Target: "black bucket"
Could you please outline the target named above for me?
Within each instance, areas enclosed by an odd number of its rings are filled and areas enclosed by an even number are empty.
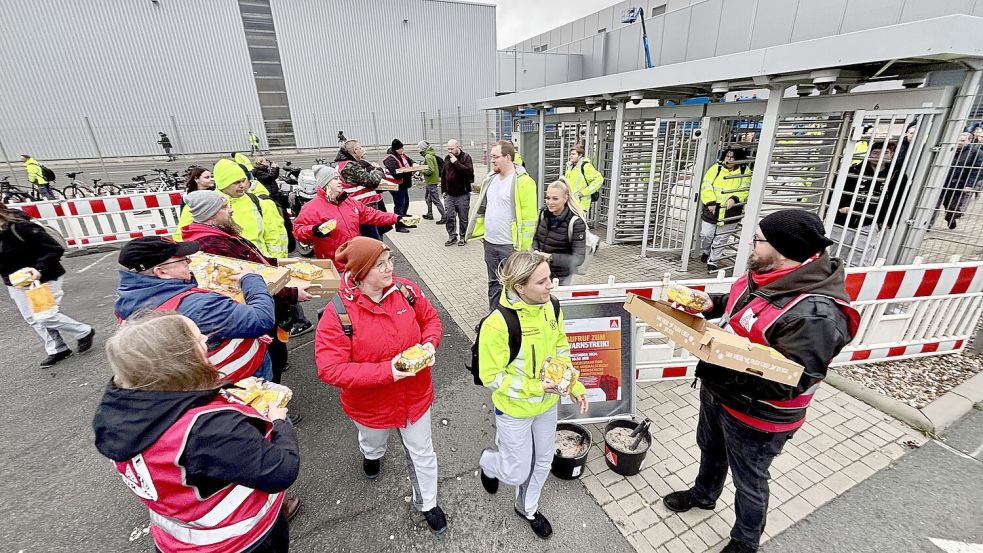
[[[644,433],[645,439],[648,445],[641,451],[636,453],[624,453],[612,447],[607,440],[607,433],[614,428],[626,428],[633,429],[637,427],[638,423],[628,420],[614,420],[607,424],[604,429],[605,447],[605,460],[608,467],[614,472],[623,476],[628,476],[637,475],[640,471],[642,463],[646,454],[652,443],[651,433],[646,429]]]
[[[575,423],[559,422],[556,428],[557,431],[564,430],[571,431],[586,437],[584,442],[587,446],[582,454],[576,457],[563,457],[555,453],[551,468],[552,474],[558,478],[563,479],[571,480],[579,478],[584,471],[589,451],[592,444],[592,436],[589,430],[584,426]]]

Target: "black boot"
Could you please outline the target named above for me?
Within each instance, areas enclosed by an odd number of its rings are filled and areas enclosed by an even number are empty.
[[[684,512],[688,511],[694,507],[697,507],[706,510],[713,510],[716,506],[716,502],[714,501],[708,503],[704,502],[698,502],[693,490],[672,492],[663,498],[664,505],[670,510],[677,512]]]

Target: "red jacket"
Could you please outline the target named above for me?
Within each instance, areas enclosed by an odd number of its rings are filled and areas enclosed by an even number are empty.
[[[315,258],[331,259],[341,274],[345,267],[334,260],[336,249],[350,239],[360,235],[359,225],[382,226],[394,226],[398,219],[398,214],[383,212],[366,206],[342,194],[335,203],[328,200],[324,189],[320,188],[316,191],[317,197],[306,203],[293,223],[293,233],[295,238],[301,242],[313,244]],[[337,222],[336,228],[324,238],[316,237],[313,233],[315,226],[334,218]]]
[[[387,291],[380,304],[376,304],[348,281],[346,276],[340,295],[352,324],[353,334],[350,338],[344,334],[337,315],[330,302],[318,325],[315,340],[316,363],[321,380],[339,388],[342,407],[351,419],[369,428],[401,428],[420,419],[432,405],[433,391],[430,368],[425,369],[413,376],[393,382],[391,360],[413,345],[429,343],[438,348],[442,334],[442,324],[437,312],[416,285],[404,279],[396,278],[415,299],[414,306],[410,307],[408,300],[394,285]]]

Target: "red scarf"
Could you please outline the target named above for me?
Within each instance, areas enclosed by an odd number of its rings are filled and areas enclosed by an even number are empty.
[[[818,259],[821,253],[817,253],[817,254],[803,262],[794,266],[765,273],[749,273],[752,280],[758,289],[778,280],[796,270],[802,266]]]

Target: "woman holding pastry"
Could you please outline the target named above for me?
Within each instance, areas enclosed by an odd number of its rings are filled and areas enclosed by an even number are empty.
[[[368,237],[355,237],[338,247],[336,261],[348,269],[342,276],[341,289],[320,319],[315,338],[315,355],[319,376],[325,382],[339,388],[342,407],[356,426],[364,476],[372,481],[378,477],[391,429],[399,429],[412,488],[413,506],[423,513],[430,528],[440,535],[448,528],[443,511],[437,504],[437,460],[431,436],[431,410],[433,391],[430,368],[441,339],[442,326],[438,313],[414,283],[394,276],[394,255],[384,243]]]
[[[490,495],[497,492],[500,480],[516,488],[515,513],[527,521],[536,535],[546,540],[553,532],[550,523],[538,509],[540,495],[553,461],[559,395],[569,395],[584,415],[589,407],[585,387],[577,380],[570,364],[570,347],[564,330],[563,315],[550,293],[553,287],[549,264],[542,254],[531,252],[516,252],[509,257],[499,269],[498,277],[503,287],[499,305],[481,324],[478,337],[479,377],[484,385],[492,390],[492,401],[495,406],[498,449],[485,449],[480,456],[480,476],[483,487]],[[505,316],[510,312],[517,316],[522,332],[521,346],[514,359],[510,359],[509,332]],[[559,380],[544,378],[544,371]]]
[[[351,198],[343,192],[340,174],[335,168],[328,166],[316,166],[314,174],[317,186],[316,197],[304,205],[293,224],[293,232],[296,239],[303,243],[313,244],[315,257],[321,259],[331,259],[340,273],[344,271],[344,265],[337,260],[335,253],[339,246],[360,234],[360,225],[383,227],[395,225],[399,228],[406,227],[399,222],[402,216],[392,213],[383,212],[367,206]]]
[[[191,320],[174,312],[155,312],[127,319],[106,343],[106,352],[113,374],[93,420],[96,449],[112,461],[126,485],[149,509],[151,534],[158,551],[166,553],[183,551],[218,552],[238,551],[263,552],[287,552],[289,545],[288,522],[297,511],[301,502],[284,494],[297,478],[300,463],[297,435],[282,404],[270,404],[261,412],[219,390],[221,376],[206,358],[206,339]]]

